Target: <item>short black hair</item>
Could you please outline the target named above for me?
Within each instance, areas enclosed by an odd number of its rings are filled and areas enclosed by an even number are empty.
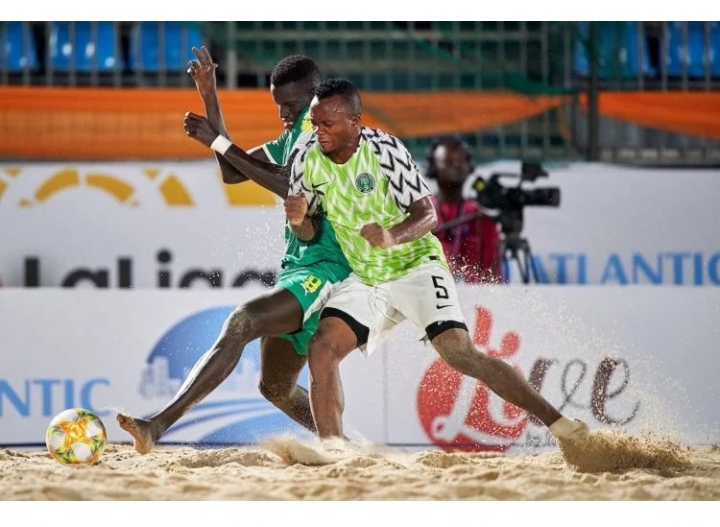
[[[314,90],[320,85],[322,79],[320,70],[316,63],[310,58],[304,55],[295,54],[286,57],[276,64],[271,73],[270,80],[271,84],[277,87],[283,86],[295,82],[307,82],[310,87]]]
[[[359,93],[355,86],[349,80],[341,78],[331,78],[322,82],[316,91],[316,97],[320,100],[332,97],[338,95],[346,102],[355,113],[360,114],[362,109],[361,101]]]
[[[442,136],[432,143],[428,148],[425,159],[427,167],[426,169],[425,178],[437,180],[438,176],[438,172],[435,160],[435,151],[441,146],[451,147],[456,147],[465,153],[467,162],[469,163],[471,172],[474,170],[471,151],[469,145],[461,138],[457,136]]]

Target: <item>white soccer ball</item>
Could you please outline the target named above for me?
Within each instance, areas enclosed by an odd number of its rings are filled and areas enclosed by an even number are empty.
[[[105,426],[99,417],[94,413],[82,408],[73,408],[66,410],[55,416],[49,425],[46,434],[46,443],[49,453],[54,459],[63,464],[82,464],[93,465],[98,462],[107,442],[107,436]]]

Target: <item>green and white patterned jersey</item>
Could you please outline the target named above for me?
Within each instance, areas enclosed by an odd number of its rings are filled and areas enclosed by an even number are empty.
[[[287,268],[288,264],[303,267],[319,261],[329,261],[348,267],[348,262],[339,245],[331,224],[327,219],[323,219],[319,235],[312,243],[304,242],[296,237],[286,223],[284,235],[286,245],[282,267]],[[285,130],[276,140],[265,143],[262,148],[270,161],[276,164],[286,165],[296,151],[303,149],[314,136],[308,107],[301,112],[296,122],[291,130]]]
[[[413,241],[385,249],[373,248],[360,234],[360,228],[371,223],[377,223],[388,229],[407,219],[409,206],[414,202],[430,195],[430,191],[406,147],[399,139],[380,130],[363,127],[359,145],[352,157],[344,165],[336,164],[323,154],[319,145],[314,138],[296,156],[292,166],[290,194],[305,194],[309,204],[309,214],[324,213],[334,228],[337,239],[355,274],[367,284],[374,285],[401,277],[416,267],[433,259],[447,265],[440,241],[431,232]]]

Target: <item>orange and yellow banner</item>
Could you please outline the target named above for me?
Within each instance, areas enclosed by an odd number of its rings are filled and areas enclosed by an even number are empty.
[[[599,113],[603,116],[633,123],[654,129],[715,139],[720,139],[720,92],[651,92],[605,92],[600,95],[599,104]],[[586,104],[586,97],[581,98],[582,104]]]
[[[204,114],[204,107],[195,89],[67,88],[43,87],[1,87],[0,92],[0,156],[16,158],[106,160],[111,159],[191,159],[208,157],[208,149],[184,135],[182,123],[184,113],[188,111]],[[474,130],[521,120],[542,112],[560,103],[557,97],[530,98],[522,95],[475,92],[395,93],[366,91],[363,95],[363,124],[381,128],[402,137],[416,137]],[[263,89],[220,90],[219,96],[228,130],[237,144],[249,148],[277,137],[281,131],[277,108],[267,90]]]
[[[49,87],[0,87],[0,157],[17,159],[88,160],[197,159],[208,158],[209,150],[184,134],[182,121],[186,111],[204,114],[204,107],[195,89],[77,88]],[[363,124],[379,128],[403,138],[423,137],[475,131],[524,120],[554,108],[569,100],[569,96],[528,96],[512,93],[450,91],[446,92],[363,92]],[[600,95],[600,115],[663,130],[720,139],[720,92],[605,92]],[[277,137],[281,130],[277,109],[267,89],[220,90],[219,96],[228,130],[236,143],[247,149]],[[581,104],[586,106],[586,98],[580,97]]]

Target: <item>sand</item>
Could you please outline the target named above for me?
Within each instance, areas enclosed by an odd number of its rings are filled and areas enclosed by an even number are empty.
[[[530,455],[448,452],[433,450],[411,452],[362,444],[340,449],[335,445],[302,444],[292,438],[279,437],[254,447],[206,449],[160,446],[146,455],[139,455],[128,445],[108,445],[99,464],[92,466],[62,466],[43,451],[27,452],[0,449],[0,499],[7,500],[720,500],[720,447],[686,447],[673,443],[636,437],[600,430],[593,433],[580,444],[561,445],[558,449]]]

